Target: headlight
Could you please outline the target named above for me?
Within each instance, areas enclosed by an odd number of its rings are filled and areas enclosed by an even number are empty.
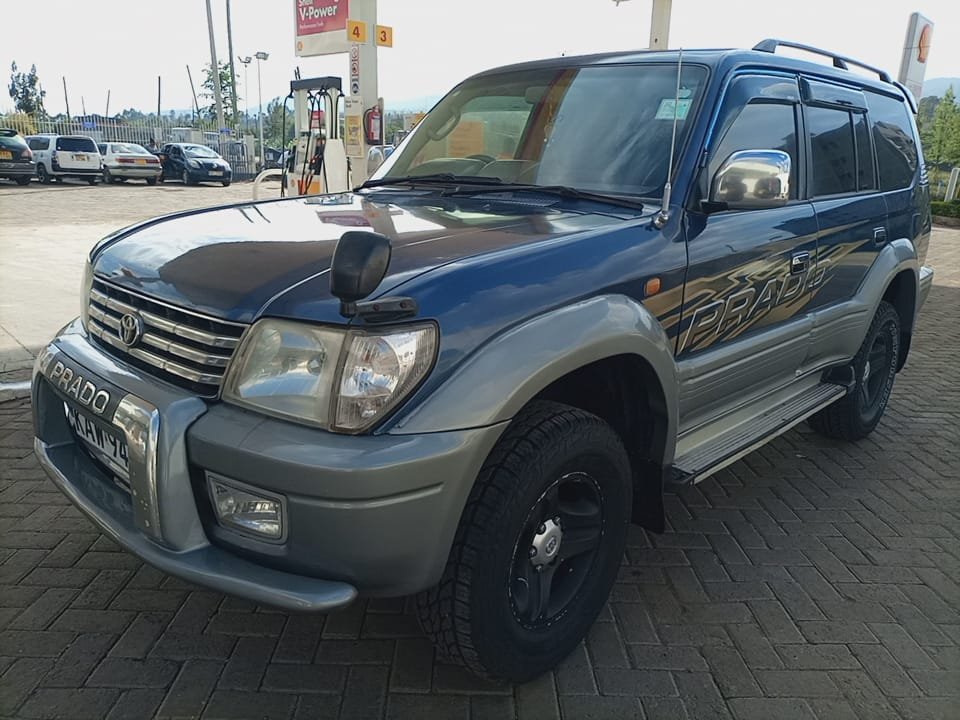
[[[187,165],[192,168],[198,168],[200,167],[200,163],[196,160],[190,159],[187,160]]]
[[[410,394],[431,368],[436,354],[437,334],[434,324],[425,324],[376,332],[328,328],[283,320],[268,319],[257,322],[249,331],[231,365],[224,386],[223,397],[227,401],[270,414],[342,432],[359,432],[370,427]]]
[[[376,334],[357,331],[351,331],[343,367],[339,378],[335,422],[336,429],[355,432],[367,428],[385,414],[406,396],[428,372],[433,363],[436,345],[436,330],[432,324],[385,334]]]
[[[80,298],[81,296],[81,308],[80,315],[83,328],[86,330],[88,326],[89,314],[89,300],[93,282],[93,271],[91,262],[88,258],[85,264],[82,280]]]

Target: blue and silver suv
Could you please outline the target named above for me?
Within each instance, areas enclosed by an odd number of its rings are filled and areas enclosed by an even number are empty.
[[[779,41],[764,41],[752,50],[622,53],[541,61],[491,70],[465,80],[436,105],[366,184],[351,193],[242,203],[155,219],[105,237],[89,254],[80,318],[65,327],[37,359],[33,392],[37,454],[52,480],[112,539],[163,571],[238,596],[291,609],[329,611],[364,596],[416,595],[421,624],[443,655],[483,674],[523,681],[557,664],[583,637],[605,602],[619,567],[630,522],[663,532],[663,485],[699,481],[804,420],[828,436],[855,441],[871,433],[883,414],[934,274],[924,263],[931,229],[928,190],[909,94],[880,70],[867,77],[846,70],[855,61],[826,53],[834,67],[778,56]]]

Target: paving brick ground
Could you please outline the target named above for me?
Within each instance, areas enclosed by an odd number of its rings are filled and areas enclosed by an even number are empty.
[[[27,401],[0,403],[0,717],[95,719],[166,717],[241,718],[533,718],[663,718],[812,719],[960,718],[960,332],[960,232],[940,232],[930,257],[938,272],[907,369],[899,376],[888,414],[872,438],[854,445],[826,441],[803,429],[790,433],[710,480],[668,497],[669,532],[659,537],[633,531],[612,600],[582,645],[553,673],[523,686],[479,682],[455,667],[438,664],[403,600],[361,602],[344,612],[323,616],[288,615],[195,588],[144,565],[106,540],[45,480],[32,455]]]

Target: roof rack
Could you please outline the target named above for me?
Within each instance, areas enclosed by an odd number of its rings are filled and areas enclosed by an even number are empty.
[[[777,39],[769,38],[763,40],[754,46],[752,50],[774,54],[778,47],[788,47],[805,51],[832,59],[833,66],[840,69],[848,70],[850,64],[878,74],[880,81],[892,83],[891,77],[886,71],[847,57],[808,45]]]

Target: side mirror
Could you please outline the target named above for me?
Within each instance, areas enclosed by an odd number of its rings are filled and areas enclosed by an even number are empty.
[[[347,231],[340,238],[335,249],[330,270],[330,292],[341,300],[340,313],[346,317],[351,317],[356,314],[356,303],[371,294],[384,278],[391,258],[391,245],[387,236],[367,231]]]
[[[712,180],[709,201],[712,206],[730,209],[753,209],[782,206],[789,200],[790,190],[789,186],[791,166],[791,158],[787,153],[777,150],[745,150],[732,153],[723,163]]]

